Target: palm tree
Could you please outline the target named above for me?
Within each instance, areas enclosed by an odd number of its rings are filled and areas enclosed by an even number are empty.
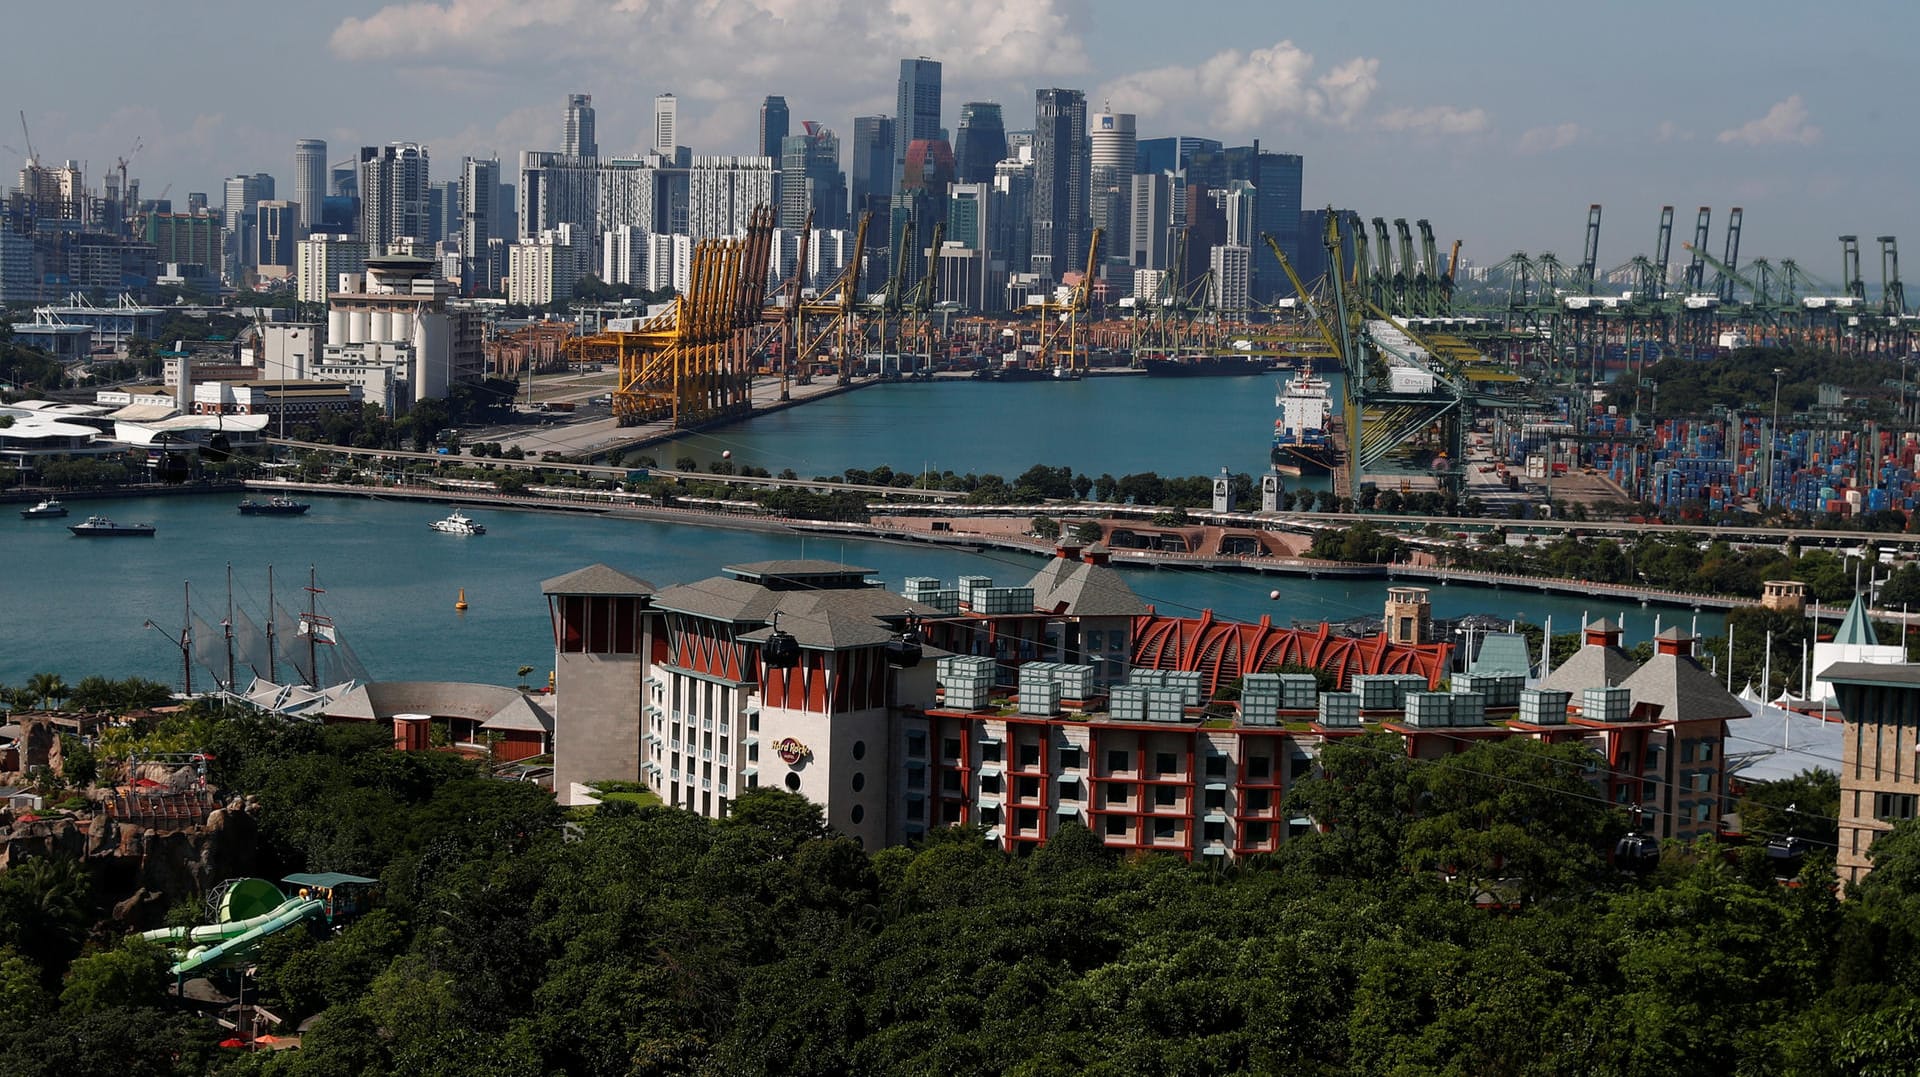
[[[49,704],[64,700],[69,694],[69,688],[59,674],[42,672],[32,675],[27,682],[27,690],[37,702],[41,709],[53,709]]]

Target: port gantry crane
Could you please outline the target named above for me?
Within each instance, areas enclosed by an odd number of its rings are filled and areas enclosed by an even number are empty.
[[[845,385],[851,382],[855,362],[863,340],[858,292],[863,270],[867,234],[874,215],[864,211],[858,221],[851,255],[840,273],[816,299],[808,300],[803,297],[793,307],[794,334],[796,342],[793,361],[800,384],[811,384],[814,358],[831,340],[839,354],[837,366],[838,384]],[[806,320],[810,318],[822,320],[824,324],[818,333],[808,337]]]
[[[1066,302],[1055,302],[1053,293],[1042,294],[1038,303],[1030,303],[1028,309],[1038,311],[1040,322],[1035,364],[1038,369],[1054,371],[1056,377],[1080,377],[1087,368],[1087,355],[1082,336],[1082,318],[1089,309],[1104,229],[1094,228],[1089,238],[1087,259],[1084,275],[1070,290]]]
[[[753,211],[745,238],[703,239],[694,246],[689,289],[660,314],[629,330],[613,330],[573,340],[568,347],[580,361],[616,362],[618,373],[612,396],[612,413],[622,425],[664,420],[680,429],[719,419],[744,416],[751,412],[752,330],[760,322],[773,227],[773,212],[762,204]]]

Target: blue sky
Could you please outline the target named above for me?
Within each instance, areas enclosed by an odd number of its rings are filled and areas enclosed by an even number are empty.
[[[923,53],[945,62],[947,123],[965,99],[999,99],[1016,127],[1038,85],[1068,85],[1140,116],[1140,134],[1201,134],[1305,154],[1308,204],[1336,203],[1372,216],[1430,217],[1443,242],[1464,238],[1467,258],[1489,264],[1518,249],[1577,257],[1588,203],[1603,203],[1602,268],[1651,250],[1660,205],[1674,204],[1684,234],[1698,205],[1715,207],[1714,252],[1728,206],[1745,207],[1744,256],[1798,257],[1816,276],[1839,277],[1838,234],[1909,234],[1920,244],[1908,71],[1920,6],[1861,2],[1837,11],[1803,3],[1425,4],[984,0],[942,5],[922,0],[346,0],[324,5],[205,0],[188,6],[76,0],[0,14],[10,39],[50,45],[12,53],[0,81],[0,106],[26,110],[40,156],[86,160],[91,179],[140,139],[132,169],[148,192],[218,191],[221,176],[263,170],[289,178],[294,139],[325,136],[339,160],[360,143],[412,138],[430,144],[438,176],[450,176],[460,155],[556,147],[565,93],[593,93],[603,152],[638,148],[655,92],[681,96],[683,140],[698,152],[746,152],[764,93],[785,93],[797,119],[817,119],[848,135],[853,114],[891,111],[898,57]],[[21,146],[16,119],[8,115],[0,145]]]

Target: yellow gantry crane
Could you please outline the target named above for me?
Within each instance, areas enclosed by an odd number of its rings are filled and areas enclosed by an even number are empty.
[[[754,209],[745,238],[702,240],[694,247],[688,291],[675,298],[669,309],[629,330],[607,331],[574,341],[569,347],[582,362],[615,362],[618,373],[612,396],[612,413],[622,425],[665,420],[679,429],[721,418],[743,416],[751,412],[751,331],[761,318],[762,298],[771,251],[773,213],[767,206]]]
[[[1082,317],[1089,309],[1104,229],[1096,228],[1091,233],[1084,276],[1074,287],[1064,303],[1054,302],[1050,292],[1028,308],[1039,312],[1040,324],[1036,364],[1040,369],[1052,369],[1064,376],[1079,376],[1087,369],[1087,355],[1082,339]],[[1061,352],[1064,337],[1064,357]]]

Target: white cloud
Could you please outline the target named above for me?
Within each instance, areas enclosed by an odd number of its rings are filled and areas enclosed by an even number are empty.
[[[1810,145],[1818,141],[1822,133],[1820,128],[1808,122],[1808,112],[1800,96],[1795,94],[1773,105],[1764,116],[1719,133],[1718,141],[1724,144],[1741,143],[1749,145],[1792,144]]]
[[[1465,109],[1448,105],[1434,105],[1420,108],[1398,108],[1382,114],[1377,121],[1380,127],[1389,131],[1449,135],[1476,134],[1489,128],[1490,120],[1485,110],[1477,107]]]
[[[1584,130],[1578,123],[1568,121],[1559,124],[1531,128],[1522,134],[1517,143],[1517,150],[1524,154],[1543,153],[1561,149],[1571,145],[1583,136]]]
[[[1365,108],[1377,86],[1378,60],[1356,57],[1317,75],[1315,58],[1286,39],[1272,45],[1249,50],[1227,49],[1191,66],[1171,65],[1119,77],[1102,85],[1097,96],[1119,110],[1138,114],[1144,122],[1163,124],[1189,122],[1233,136],[1256,133],[1290,121],[1311,120],[1348,124]]]
[[[408,0],[336,24],[328,44],[335,57],[355,62],[442,66],[479,75],[509,74],[525,80],[529,58],[537,58],[541,80],[565,71],[571,88],[587,89],[615,104],[624,96],[640,107],[657,91],[679,95],[686,143],[716,152],[744,149],[750,140],[762,95],[783,92],[795,110],[795,118],[823,118],[837,128],[855,111],[890,111],[898,58],[925,54],[944,62],[948,102],[966,100],[973,83],[1001,86],[1085,74],[1089,67],[1079,24],[1086,12],[1075,0],[975,0],[959,6],[905,0],[728,0]],[[602,125],[601,142],[607,152],[628,152],[640,131],[615,132]],[[1010,126],[1019,126],[1016,101],[1009,108]]]
[[[1657,142],[1663,143],[1692,141],[1695,136],[1693,132],[1682,128],[1674,122],[1669,120],[1660,122],[1655,131],[1655,138]]]

